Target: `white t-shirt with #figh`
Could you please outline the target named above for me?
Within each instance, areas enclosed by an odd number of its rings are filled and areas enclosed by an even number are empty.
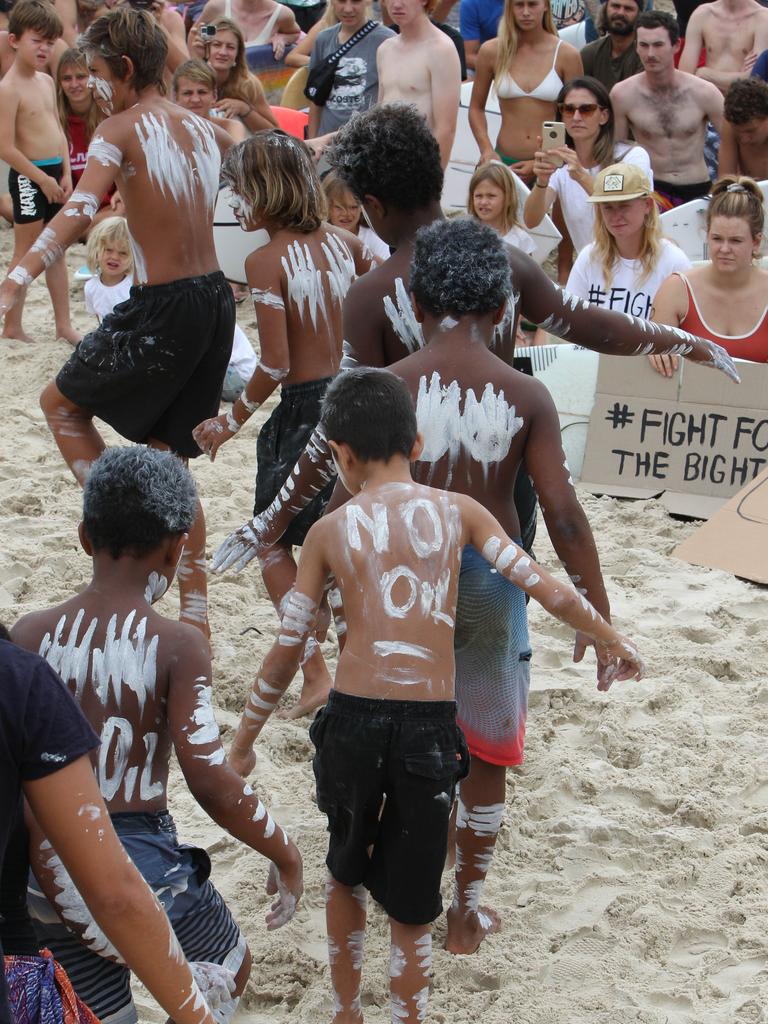
[[[615,265],[608,286],[600,262],[594,256],[594,242],[580,252],[571,271],[566,287],[567,292],[586,300],[591,304],[646,319],[650,318],[653,301],[660,286],[670,274],[688,270],[692,264],[684,252],[668,239],[662,239],[661,253],[656,265],[646,278],[642,278],[643,270],[640,260],[619,259]]]

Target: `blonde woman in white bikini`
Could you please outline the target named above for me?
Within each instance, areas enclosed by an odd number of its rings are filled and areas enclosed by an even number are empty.
[[[549,0],[506,0],[497,38],[488,41],[480,47],[469,113],[470,125],[480,151],[480,164],[499,158],[527,182],[532,178],[534,156],[543,121],[556,119],[556,100],[564,82],[583,73],[581,58],[574,47],[560,40],[554,25]],[[495,149],[489,137],[485,109],[492,84],[498,96],[501,113],[501,123]]]

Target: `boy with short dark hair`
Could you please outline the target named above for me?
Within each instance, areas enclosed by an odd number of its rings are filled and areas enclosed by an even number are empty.
[[[22,316],[28,275],[17,265],[72,192],[68,145],[58,119],[55,86],[46,69],[55,41],[62,36],[62,23],[53,5],[45,0],[19,0],[10,11],[8,41],[15,53],[13,64],[0,83],[0,157],[10,165],[8,184],[13,207],[14,249],[8,276],[23,288],[16,306],[7,312],[4,319],[3,337],[31,341],[22,328]],[[64,261],[46,264],[45,276],[54,311],[56,335],[76,344],[81,338],[70,322],[67,270]]]
[[[636,651],[569,585],[557,582],[518,547],[491,513],[467,495],[436,490],[411,480],[411,463],[421,457],[424,445],[407,385],[387,370],[361,369],[342,374],[328,387],[320,419],[343,484],[354,497],[312,527],[304,543],[295,588],[286,604],[280,635],[260,668],[230,753],[230,763],[244,774],[253,768],[252,744],[289,683],[312,631],[327,576],[334,575],[343,598],[348,638],[339,659],[333,691],[311,727],[318,806],[328,816],[330,837],[326,894],[329,955],[336,1023],[361,1020],[360,991],[367,889],[389,914],[392,940],[390,965],[392,1019],[404,1023],[424,1020],[431,964],[431,922],[441,913],[440,882],[446,854],[449,819],[457,782],[468,773],[467,745],[455,719],[453,639],[462,548],[469,543],[485,561],[486,568],[517,584],[557,617],[594,638],[598,656],[613,678],[639,677],[643,669]]]
[[[208,879],[211,864],[204,850],[178,844],[174,823],[166,808],[169,760],[173,748],[192,793],[217,824],[271,860],[267,891],[278,896],[266,919],[270,929],[290,921],[303,888],[300,853],[255,794],[227,765],[213,709],[210,655],[206,639],[197,628],[163,618],[150,607],[172,582],[198,500],[191,474],[175,456],[147,448],[109,448],[93,465],[85,487],[80,540],[93,562],[93,579],[85,590],[56,607],[26,616],[13,629],[14,641],[41,654],[66,682],[102,742],[95,765],[101,791],[124,847],[164,906],[186,957],[202,963],[213,977],[225,969],[235,997],[243,990],[250,970],[250,952],[224,901]],[[118,1013],[121,1024],[137,1020],[130,993],[130,972],[110,955],[114,952],[92,921],[61,864],[40,836],[32,843],[36,873],[44,893],[32,900],[40,939],[65,966],[76,990],[102,1020]]]

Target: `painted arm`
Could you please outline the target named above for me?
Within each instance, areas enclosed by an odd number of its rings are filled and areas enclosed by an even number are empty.
[[[177,657],[172,659],[168,701],[168,719],[175,749],[184,777],[197,801],[216,823],[236,838],[269,859],[272,864],[270,871],[271,892],[277,891],[278,898],[266,917],[267,929],[274,930],[291,920],[303,891],[301,855],[281,826],[277,824],[256,794],[227,763],[213,709],[210,657],[206,640],[190,626],[179,645]]]
[[[673,273],[662,284],[654,297],[651,318],[656,323],[678,326],[685,317],[688,309],[688,296],[687,289],[679,274]],[[650,355],[649,359],[652,366],[657,372],[666,377],[671,378],[677,370],[679,365],[679,357],[675,355]]]
[[[679,70],[692,74],[697,74],[698,64],[704,44],[702,19],[707,13],[700,8],[694,10],[688,22],[683,50],[679,62]]]
[[[249,256],[246,262],[246,275],[255,307],[260,343],[260,359],[256,369],[230,411],[204,421],[194,428],[193,437],[201,449],[214,461],[219,447],[233,437],[290,373],[290,358],[286,311],[281,289],[282,273],[273,260],[265,260],[258,250]]]
[[[222,572],[232,567],[238,572],[255,557],[277,542],[295,517],[336,474],[335,466],[322,428],[318,426],[286,483],[268,508],[229,536],[214,554],[211,567],[214,572]],[[379,296],[373,302],[368,280],[362,278],[352,284],[343,303],[343,327],[344,337],[341,369],[348,369],[359,365],[380,367],[386,364],[383,342],[383,305]]]
[[[256,765],[253,744],[299,668],[307,643],[312,644],[320,601],[329,571],[323,552],[323,538],[328,529],[328,520],[321,520],[312,526],[302,547],[295,585],[289,593],[282,611],[279,635],[258,670],[230,750],[229,763],[238,774],[247,777]]]
[[[498,158],[488,133],[488,128],[485,107],[494,76],[494,64],[496,52],[496,44],[493,40],[483,44],[479,49],[476,64],[476,71],[471,96],[468,117],[471,130],[480,151],[480,164]]]
[[[513,272],[513,289],[520,294],[520,311],[525,318],[560,338],[602,353],[627,356],[664,353],[682,355],[694,362],[720,370],[736,382],[740,380],[733,360],[721,346],[683,331],[677,327],[668,327],[627,314],[589,305],[586,301],[570,295],[552,283],[536,263],[519,251],[513,250],[509,256]]]
[[[455,135],[461,88],[461,65],[455,46],[444,36],[440,41],[442,45],[433,47],[430,70],[433,133],[440,147],[441,165],[444,170],[448,165]]]
[[[25,795],[34,815],[56,852],[49,851],[61,864],[61,897],[82,896],[96,924],[91,927],[115,947],[169,1016],[179,1024],[213,1024],[213,1019],[164,912],[124,850],[112,826],[88,758],[83,756],[55,773],[24,784]]]
[[[464,495],[454,495],[460,503],[465,530],[466,543],[472,544],[497,571],[541,604],[548,613],[593,641],[597,656],[603,668],[599,689],[607,690],[614,681],[632,678],[640,679],[644,671],[643,662],[633,644],[617,632],[573,586],[558,581],[532,559],[506,535],[497,520],[485,509],[472,499]]]
[[[97,211],[101,200],[115,180],[122,162],[122,152],[113,126],[108,120],[100,126],[89,147],[87,163],[78,185],[61,210],[42,231],[27,253],[0,286],[0,315],[13,306],[23,288],[64,255],[68,246],[81,237]]]
[[[725,175],[739,175],[738,145],[732,125],[724,119],[721,131],[718,164],[718,177]]]

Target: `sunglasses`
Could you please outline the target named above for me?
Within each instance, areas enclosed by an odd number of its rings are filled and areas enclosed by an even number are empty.
[[[573,104],[561,103],[558,108],[561,115],[573,116],[578,112],[581,116],[585,116],[593,114],[599,109],[604,109],[596,103],[581,104],[577,105]]]

